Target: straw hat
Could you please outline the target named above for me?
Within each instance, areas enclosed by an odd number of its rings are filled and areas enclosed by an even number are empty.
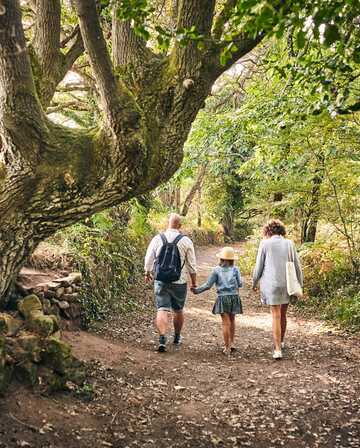
[[[238,258],[238,257],[235,253],[234,249],[231,247],[224,247],[220,252],[216,254],[217,257],[224,260],[237,260]]]

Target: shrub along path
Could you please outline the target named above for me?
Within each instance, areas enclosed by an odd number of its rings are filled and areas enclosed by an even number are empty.
[[[266,310],[258,305],[258,299],[246,287],[242,292],[245,314],[238,319],[237,340],[238,352],[228,360],[221,353],[221,328],[219,319],[210,313],[215,291],[195,297],[191,295],[188,302],[184,343],[180,349],[171,348],[165,355],[154,351],[156,338],[151,323],[152,314],[136,315],[133,320],[115,319],[99,334],[80,332],[68,333],[66,337],[78,355],[90,363],[91,379],[95,392],[91,398],[90,388],[83,388],[81,396],[71,393],[47,397],[14,386],[6,399],[0,401],[0,447],[139,447],[252,447],[260,448],[283,447],[298,448],[322,447],[335,448],[360,446],[360,354],[357,337],[342,336],[318,322],[290,317],[288,347],[283,361],[271,360],[270,318]],[[215,262],[216,247],[199,250],[200,279],[204,280]]]

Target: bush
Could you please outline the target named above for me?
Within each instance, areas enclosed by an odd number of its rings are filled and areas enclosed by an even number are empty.
[[[337,294],[328,301],[324,310],[324,317],[327,319],[338,322],[340,326],[353,331],[360,331],[360,295],[358,285],[355,288],[351,288],[346,291],[338,291]]]
[[[248,239],[244,245],[244,252],[240,255],[238,264],[239,264],[240,271],[242,275],[247,275],[251,276],[256,262],[256,257],[260,240]]]
[[[346,251],[341,246],[338,242],[322,242],[303,245],[301,252],[301,257],[304,269],[305,285],[305,292],[308,299],[304,301],[300,301],[298,307],[310,311],[314,312],[321,317],[335,323],[348,330],[355,331],[360,331],[360,311],[359,274],[354,271]]]
[[[238,221],[235,223],[234,234],[234,240],[238,241],[242,241],[249,237],[253,233],[254,229],[254,226],[251,221],[247,220],[248,221],[240,220],[242,221]]]
[[[84,286],[82,290],[80,299],[83,306],[83,316],[82,323],[84,327],[88,327],[92,322],[103,319],[115,312],[124,312],[136,308],[137,302],[128,295],[129,288],[142,276],[142,267],[143,255],[149,236],[150,228],[146,225],[143,217],[139,217],[140,212],[134,213],[134,228],[131,221],[128,226],[113,213],[106,211],[95,215],[84,223],[75,225],[63,232],[62,237],[72,256],[75,267],[82,273]]]
[[[346,251],[336,242],[320,242],[318,243],[309,243],[302,246],[300,253],[304,274],[305,293],[311,297],[326,298],[344,285],[351,283],[355,280],[355,275],[350,261]]]

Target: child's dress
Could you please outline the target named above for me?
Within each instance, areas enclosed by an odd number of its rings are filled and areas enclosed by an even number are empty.
[[[240,272],[238,268],[234,266],[223,267],[221,266],[216,266],[206,282],[194,290],[194,294],[199,294],[211,288],[215,283],[217,291],[217,299],[213,307],[212,314],[219,314],[228,313],[233,314],[241,314],[243,313],[241,300],[239,296],[238,289],[242,286],[242,282]]]

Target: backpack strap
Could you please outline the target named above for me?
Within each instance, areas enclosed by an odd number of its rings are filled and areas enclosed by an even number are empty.
[[[178,243],[184,236],[183,234],[180,234],[174,239],[173,244],[177,245]]]
[[[160,233],[159,235],[160,235],[163,245],[166,245],[168,242],[166,237],[164,233]]]

